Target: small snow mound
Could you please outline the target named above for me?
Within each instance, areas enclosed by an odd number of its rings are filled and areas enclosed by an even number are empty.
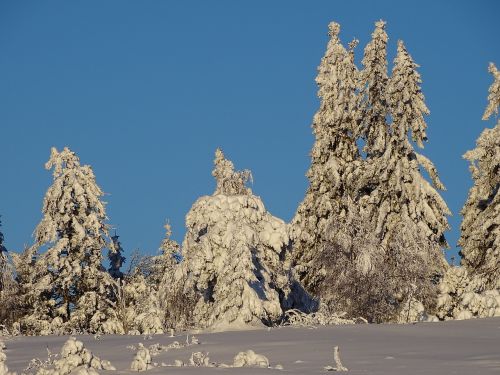
[[[268,358],[260,354],[256,354],[253,350],[248,350],[243,352],[239,352],[234,358],[233,363],[233,367],[252,367],[269,368],[269,362]]]
[[[47,369],[45,368],[40,368],[36,375],[65,375],[69,374],[86,375],[94,375],[98,374],[97,370],[116,370],[109,361],[103,360],[93,354],[90,350],[86,349],[83,343],[74,337],[70,337],[63,346],[61,350],[61,359],[54,361],[54,368]]]
[[[4,348],[5,350],[6,346],[3,341],[0,341],[0,375],[16,375],[16,373],[9,372],[8,368],[6,364],[7,357],[5,353],[4,352]]]

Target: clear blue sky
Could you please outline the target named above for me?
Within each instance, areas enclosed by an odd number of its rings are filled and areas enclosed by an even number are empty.
[[[443,195],[454,215],[450,220],[452,229],[447,236],[455,253],[462,206],[471,183],[467,165],[461,158],[487,124],[481,121],[491,77],[487,72],[488,61],[500,63],[500,2],[496,1],[217,1],[4,1],[0,1],[0,209],[7,248],[15,251],[32,242],[31,234],[41,218],[42,199],[51,181],[51,173],[43,169],[51,148],[68,146],[80,156],[81,162],[93,166],[98,183],[107,194],[109,222],[116,227],[127,252],[136,247],[149,254],[156,252],[164,234],[163,226],[166,218],[172,222],[175,240],[183,240],[185,215],[198,197],[213,192],[212,164],[214,149],[220,145],[239,169],[252,169],[255,181],[253,188],[274,215],[290,220],[307,187],[306,172],[313,140],[310,124],[318,105],[314,80],[317,67],[326,48],[328,23],[334,19],[342,25],[341,37],[346,45],[355,36],[361,41],[356,53],[359,61],[377,19],[386,19],[391,62],[395,53],[397,40],[402,38],[416,62],[420,64],[424,92],[431,115],[427,117],[429,141],[424,151],[435,163],[448,190]]]

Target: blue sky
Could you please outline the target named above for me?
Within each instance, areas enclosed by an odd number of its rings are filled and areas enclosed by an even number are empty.
[[[5,1],[0,1],[0,211],[7,248],[15,251],[32,242],[31,234],[40,220],[43,196],[51,181],[51,173],[43,169],[51,148],[68,146],[77,153],[83,163],[92,165],[99,184],[107,194],[108,215],[128,252],[136,248],[153,255],[163,238],[165,219],[170,219],[176,240],[183,240],[185,215],[198,197],[213,193],[212,164],[214,149],[220,145],[238,169],[251,168],[255,180],[253,188],[274,215],[290,220],[307,187],[306,172],[313,140],[310,125],[318,104],[314,79],[318,65],[327,45],[327,24],[334,20],[342,25],[341,37],[345,45],[355,36],[361,41],[356,53],[359,62],[377,19],[387,20],[390,61],[394,57],[397,40],[402,38],[421,70],[423,89],[431,115],[427,117],[429,141],[423,153],[433,160],[448,191],[442,193],[453,213],[447,237],[452,246],[449,256],[455,253],[460,221],[459,213],[471,184],[467,164],[460,156],[473,145],[483,128],[494,124],[481,121],[491,77],[486,70],[490,60],[500,65],[499,1],[246,1]]]

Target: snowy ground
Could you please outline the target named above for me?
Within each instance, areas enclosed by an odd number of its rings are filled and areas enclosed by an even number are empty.
[[[200,345],[163,352],[153,358],[154,362],[174,363],[175,358],[187,362],[192,352],[197,351],[209,352],[210,361],[232,363],[233,356],[240,351],[251,349],[268,357],[271,365],[281,364],[285,370],[246,368],[186,368],[160,367],[149,370],[146,374],[276,374],[280,373],[297,374],[315,374],[326,373],[324,366],[333,365],[332,350],[335,345],[340,346],[342,363],[349,369],[349,374],[440,374],[500,374],[500,318],[405,325],[365,325],[320,327],[315,329],[291,327],[248,331],[198,334]],[[166,335],[157,335],[149,339],[142,336],[119,336],[109,335],[97,340],[92,336],[79,336],[87,348],[102,359],[109,360],[117,368],[116,372],[100,371],[101,374],[132,374],[129,368],[135,352],[127,347],[143,342],[146,347],[158,343],[166,345],[176,340],[184,343],[185,335],[171,338]],[[67,337],[23,337],[4,340],[7,345],[7,364],[10,370],[21,373],[33,357],[46,358],[46,345],[53,352],[58,352]]]

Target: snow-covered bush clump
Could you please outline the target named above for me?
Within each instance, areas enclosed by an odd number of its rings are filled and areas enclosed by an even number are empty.
[[[146,334],[159,334],[164,333],[163,308],[158,296],[158,292],[155,286],[150,283],[140,272],[136,272],[135,274],[127,278],[122,284],[123,293],[126,306],[124,309],[124,324],[127,333]]]
[[[441,320],[459,319],[458,320],[473,318],[500,316],[500,294],[498,289],[485,290],[485,282],[478,277],[468,273],[466,267],[450,267],[441,282],[439,288],[440,292],[437,302],[437,309],[436,316]]]
[[[268,358],[261,354],[257,354],[252,350],[246,350],[248,351],[239,352],[234,358],[233,363],[233,367],[254,367],[269,368],[269,362]]]
[[[162,243],[161,254],[153,256],[141,256],[138,252],[134,252],[131,258],[131,264],[128,271],[124,274],[119,270],[123,258],[113,256],[117,265],[110,270],[115,277],[116,281],[114,291],[116,298],[116,308],[118,319],[121,323],[125,332],[129,334],[160,334],[165,332],[166,324],[167,310],[170,310],[169,300],[165,299],[161,283],[167,274],[171,274],[171,268],[178,262],[173,258],[173,254],[178,255],[179,245],[174,241],[170,239],[171,232],[170,225],[164,226],[167,230],[166,237]],[[118,241],[114,240],[116,255],[121,254],[121,247]]]
[[[131,370],[140,372],[148,370],[153,368],[152,363],[151,355],[148,349],[141,343],[138,344],[138,349],[132,362],[130,366]]]
[[[54,362],[53,368],[40,368],[36,375],[63,375],[70,374],[93,375],[98,374],[97,370],[116,370],[109,361],[101,359],[93,354],[90,350],[86,349],[82,342],[71,336],[65,343],[61,349],[60,358]]]
[[[214,175],[217,181],[217,189],[213,195],[199,198],[193,205],[186,218],[187,231],[183,246],[183,272],[187,277],[187,290],[194,290],[197,297],[193,313],[193,318],[196,325],[202,327],[214,327],[232,325],[271,323],[277,321],[282,315],[284,309],[291,307],[291,286],[292,282],[289,270],[284,262],[290,243],[287,226],[284,222],[267,212],[260,198],[254,195],[245,184],[250,176],[250,172],[235,172],[232,162],[226,159],[219,148],[216,152]]]
[[[42,211],[44,216],[34,232],[35,244],[21,255],[14,258],[20,287],[22,309],[25,313],[21,321],[24,331],[41,334],[72,332],[105,332],[104,321],[111,333],[124,333],[116,317],[112,292],[114,280],[102,265],[103,250],[110,243],[105,205],[101,198],[104,194],[96,183],[94,173],[89,165],[80,165],[79,158],[70,149],[65,148],[60,152],[52,148],[50,158],[45,167],[49,170],[53,169],[53,183],[49,188],[44,199]],[[44,248],[48,249],[43,253],[38,252]]]

